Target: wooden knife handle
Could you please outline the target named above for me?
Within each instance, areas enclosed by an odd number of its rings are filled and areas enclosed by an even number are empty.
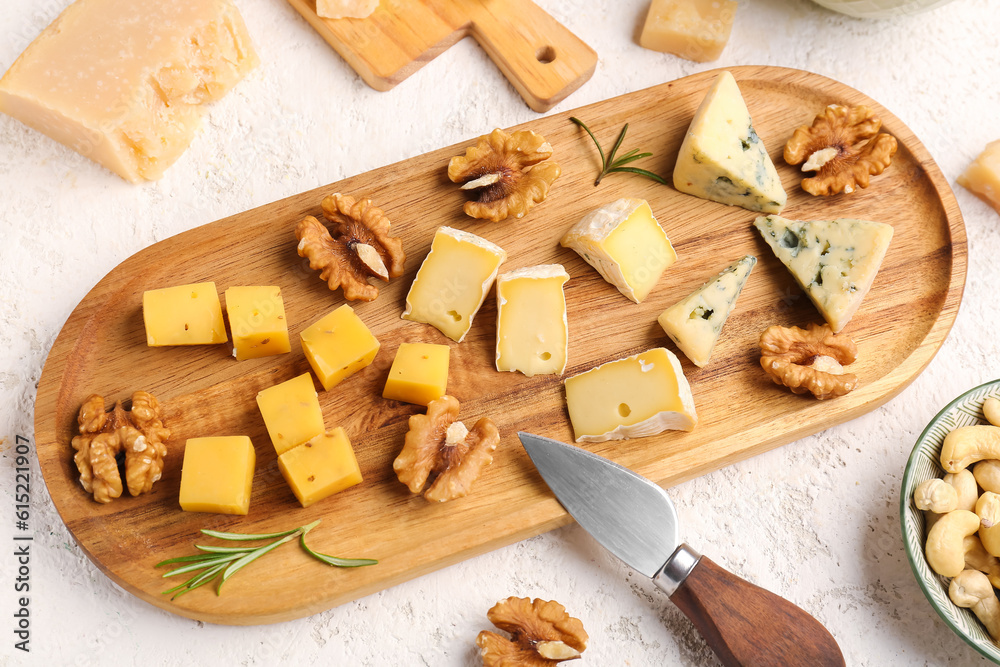
[[[726,667],[808,667],[845,666],[845,660],[833,636],[814,618],[802,609],[781,597],[754,585],[722,568],[706,557],[701,558],[670,598],[691,620]]]

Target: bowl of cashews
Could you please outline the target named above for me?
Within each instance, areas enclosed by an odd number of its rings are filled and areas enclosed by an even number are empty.
[[[904,471],[900,502],[901,523],[905,549],[913,572],[924,594],[946,624],[982,655],[1000,664],[1000,545],[1000,379],[972,389],[955,399],[934,417],[917,440]]]

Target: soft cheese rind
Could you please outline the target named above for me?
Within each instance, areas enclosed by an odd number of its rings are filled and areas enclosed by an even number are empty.
[[[795,221],[772,215],[758,217],[754,224],[777,257],[785,264],[789,271],[836,333],[844,328],[857,310],[871,287],[886,253],[893,234],[893,226],[883,223],[852,219],[837,219],[825,221]]]
[[[452,340],[461,342],[470,329],[474,318],[491,288],[506,254],[502,248],[474,234],[442,226],[436,232],[429,252],[420,267],[408,293],[402,318],[433,325]]]
[[[698,420],[690,388],[677,357],[666,348],[655,348],[649,351],[607,363],[584,373],[568,378],[565,383],[567,405],[577,442],[601,442],[609,440],[651,436],[666,430],[693,430]]]
[[[592,211],[567,231],[561,241],[561,245],[574,250],[604,278],[628,298],[637,303],[646,298],[666,269],[676,261],[677,256],[666,234],[653,215],[648,203],[642,199],[622,198]]]
[[[519,371],[529,377],[538,374],[561,374],[565,369],[568,353],[568,325],[566,304],[563,288],[570,276],[560,264],[549,264],[522,268],[500,275],[496,282],[498,314],[495,364],[498,371]]]
[[[667,309],[659,316],[658,321],[665,332],[694,364],[701,367],[708,363],[723,328],[757,260],[753,255],[747,255],[730,265],[690,295]]]
[[[774,166],[762,142],[754,130],[750,115],[734,78],[727,70],[720,74],[697,110],[682,143],[673,174],[673,184],[679,191],[723,204],[738,206],[757,212],[779,213],[785,205],[787,197]]]
[[[115,0],[76,0],[21,54],[0,81],[0,110],[97,162],[131,182],[156,179],[185,151],[199,126],[203,103],[221,98],[258,62],[240,13],[229,0],[164,0],[153,3],[132,3]]]

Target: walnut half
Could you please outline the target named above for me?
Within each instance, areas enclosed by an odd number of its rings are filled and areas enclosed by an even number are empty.
[[[74,460],[80,473],[80,483],[98,502],[106,503],[121,496],[123,489],[117,456],[123,452],[127,488],[133,497],[150,491],[154,483],[160,479],[167,450],[165,442],[170,436],[170,431],[164,427],[159,417],[159,403],[150,393],[136,390],[131,397],[131,410],[126,410],[121,401],[117,401],[112,411],[106,412],[104,398],[94,393],[85,400],[78,414],[79,435],[73,438],[71,444],[76,452]]]
[[[403,274],[405,258],[401,240],[390,234],[390,222],[381,209],[373,205],[370,199],[355,200],[352,196],[335,193],[324,198],[321,204],[325,218],[334,224],[334,235],[316,217],[308,216],[296,225],[295,234],[299,242],[297,250],[300,256],[308,259],[310,268],[321,271],[320,278],[327,282],[331,290],[342,288],[346,299],[372,301],[378,296],[379,290],[367,281],[368,276],[375,276],[385,281]]]
[[[498,628],[510,634],[510,639],[489,631],[481,631],[476,639],[485,667],[551,667],[564,660],[580,658],[589,638],[580,620],[569,616],[564,606],[556,601],[511,597],[497,603],[487,614],[490,621]]]
[[[853,363],[857,356],[857,347],[851,338],[843,334],[834,334],[828,324],[818,325],[812,322],[807,330],[796,327],[771,326],[763,332],[760,338],[761,356],[760,364],[776,384],[784,385],[797,394],[809,392],[821,400],[847,394],[857,386],[858,380],[854,374],[846,373],[843,366]]]
[[[452,182],[460,183],[463,190],[473,190],[478,199],[464,203],[464,212],[471,217],[498,222],[510,216],[521,218],[537,203],[544,200],[551,185],[562,172],[558,164],[548,160],[552,154],[552,147],[541,135],[524,130],[509,134],[497,128],[491,134],[480,137],[475,147],[468,148],[464,156],[453,157],[449,163],[448,176]]]
[[[429,402],[426,415],[412,415],[409,420],[409,430],[405,437],[403,448],[393,464],[398,479],[414,493],[423,493],[426,500],[441,502],[465,496],[471,491],[472,485],[485,467],[492,463],[492,454],[499,442],[499,433],[494,423],[487,416],[478,420],[471,431],[458,421],[459,403],[454,397],[447,395]]]
[[[857,187],[868,188],[870,176],[881,174],[891,163],[891,159],[898,147],[897,140],[889,134],[880,133],[881,121],[868,107],[861,106],[830,105],[817,116],[811,126],[802,126],[795,131],[784,148],[784,160],[791,165],[803,164],[802,171],[817,171],[816,176],[803,179],[802,188],[813,195],[828,195],[854,192]]]

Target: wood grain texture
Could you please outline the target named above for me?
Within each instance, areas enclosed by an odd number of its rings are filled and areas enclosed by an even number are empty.
[[[706,557],[702,557],[671,599],[692,621],[725,667],[844,667],[844,658],[833,636],[811,615],[783,598],[750,583],[722,568]]]
[[[363,19],[326,19],[316,15],[316,0],[287,0],[370,86],[382,92],[391,89],[466,36],[473,36],[533,110],[544,113],[592,77],[598,54],[531,0],[383,0],[373,14]]]
[[[901,122],[867,96],[825,77],[785,68],[735,67],[733,72],[790,198],[784,214],[794,220],[857,216],[894,224],[895,234],[871,293],[845,330],[858,343],[860,387],[847,396],[822,402],[789,393],[766,378],[759,366],[758,336],[769,324],[803,325],[822,319],[751,226],[756,214],[692,197],[631,174],[613,174],[593,187],[599,159],[591,141],[568,117],[581,117],[607,146],[626,122],[631,124],[623,148],[643,148],[655,154],[635,165],[669,176],[687,125],[718,72],[706,72],[530,123],[551,142],[563,171],[547,198],[523,219],[494,223],[471,220],[462,213],[463,193],[446,179],[446,164],[476,138],[205,225],[157,243],[123,262],[99,282],[72,313],[49,353],[37,393],[35,424],[39,463],[55,507],[87,555],[118,584],[146,601],[187,617],[218,623],[257,624],[305,616],[570,522],[517,441],[518,429],[572,442],[561,378],[494,371],[496,307],[491,293],[462,344],[454,343],[429,326],[400,319],[406,293],[438,226],[447,225],[477,233],[507,249],[503,271],[544,263],[562,263],[572,277],[566,285],[570,335],[568,376],[659,345],[676,350],[655,321],[658,314],[744,253],[759,259],[708,366],[699,369],[683,359],[701,421],[695,430],[586,446],[666,487],[862,415],[896,395],[920,373],[944,341],[958,311],[966,274],[966,236],[960,212],[946,181],[922,145]],[[407,249],[406,274],[383,287],[376,302],[351,304],[383,345],[373,364],[319,397],[328,427],[344,426],[354,445],[365,482],[302,510],[281,477],[254,397],[259,390],[307,371],[297,333],[343,302],[297,255],[293,227],[305,214],[319,215],[322,196],[337,191],[369,197],[386,211]],[[461,400],[463,421],[491,415],[503,436],[493,462],[465,499],[432,505],[397,482],[391,464],[402,445],[408,417],[422,408],[380,398],[388,370],[400,342],[432,342],[451,346],[449,392]],[[236,362],[228,345],[175,348],[147,348],[140,307],[144,289],[215,280],[221,293],[232,285],[280,285],[293,342],[289,355]],[[114,401],[137,389],[149,390],[164,403],[164,421],[173,432],[163,478],[149,495],[97,505],[78,486],[70,444],[82,400],[95,391]],[[815,199],[798,188],[799,172],[781,161],[782,144],[796,128],[833,101],[872,105],[901,146],[891,168],[857,194]],[[633,304],[558,241],[566,229],[599,205],[627,196],[646,198],[680,256],[644,303]],[[205,588],[171,602],[159,593],[166,588],[153,564],[189,552],[200,528],[269,533],[319,519],[324,522],[309,534],[313,548],[333,555],[378,558],[380,565],[356,570],[326,570],[290,545],[230,579],[221,598]],[[250,513],[246,518],[182,513],[177,498],[184,441],[189,437],[239,434],[251,436],[258,455]]]

